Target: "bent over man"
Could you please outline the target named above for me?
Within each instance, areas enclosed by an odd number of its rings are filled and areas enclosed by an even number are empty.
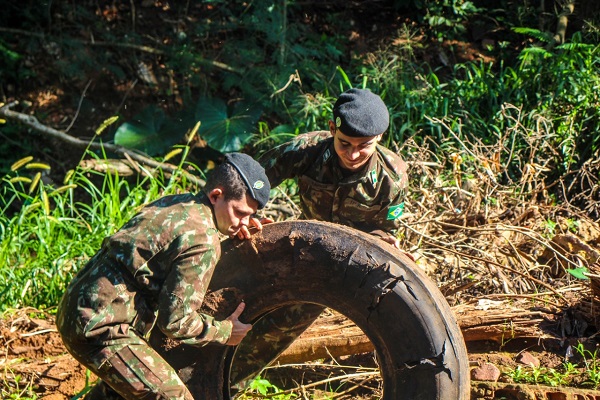
[[[57,326],[68,351],[102,380],[88,393],[87,399],[192,399],[191,394],[172,367],[145,340],[154,324],[168,337],[189,345],[202,346],[208,343],[237,345],[252,327],[238,320],[244,309],[244,302],[225,320],[220,321],[199,312],[221,250],[218,232],[233,237],[250,224],[262,229],[261,223],[250,217],[268,202],[270,185],[262,167],[249,156],[239,153],[226,155],[226,161],[213,171],[201,193],[167,196],[146,206],[117,232],[105,240],[100,251],[86,264],[69,285],[58,309]]]
[[[350,89],[339,96],[333,108],[333,120],[329,120],[329,131],[320,131],[303,134],[265,153],[259,160],[264,167],[273,187],[277,186],[287,178],[297,178],[303,218],[333,222],[352,227],[379,237],[399,249],[399,241],[395,236],[404,207],[404,199],[408,181],[407,166],[400,156],[379,144],[389,125],[389,113],[385,104],[379,96],[368,90],[360,89]],[[270,362],[306,329],[323,310],[322,306],[305,304],[278,309],[256,324],[250,335],[252,340],[245,340],[238,349],[232,372],[233,381],[246,379],[259,371]]]

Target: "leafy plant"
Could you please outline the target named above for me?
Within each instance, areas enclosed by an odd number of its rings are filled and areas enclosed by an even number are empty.
[[[589,280],[589,277],[585,274],[589,273],[589,272],[588,268],[584,267],[578,267],[580,268],[566,269],[566,271],[574,277],[578,279],[585,280]]]
[[[164,111],[156,106],[152,105],[143,110],[141,113],[134,117],[132,121],[126,122],[119,127],[115,133],[114,140],[115,144],[129,148],[139,150],[153,156],[162,153],[167,149],[179,142],[183,137],[192,124],[186,119],[182,118],[168,119]]]
[[[570,363],[564,363],[562,372],[553,368],[539,367],[529,366],[531,367],[516,366],[518,367],[510,371],[506,374],[516,383],[542,384],[554,387],[563,386],[568,384],[573,375],[576,375],[576,373],[574,365]]]
[[[261,114],[261,110],[245,102],[239,102],[230,107],[222,100],[216,98],[210,99],[206,98],[202,98],[197,103],[194,116],[202,124],[199,131],[199,135],[206,140],[209,146],[224,153],[228,152],[239,151],[243,146],[249,142],[253,135],[259,118]]]
[[[583,343],[578,343],[575,347],[576,352],[582,359],[583,366],[568,361],[564,362],[559,370],[552,368],[528,366],[530,367],[520,366],[506,373],[515,383],[543,384],[556,387],[569,385],[575,379],[585,379],[584,385],[591,386],[595,389],[600,386],[600,365],[598,358],[597,350],[591,351],[586,349]]]
[[[37,400],[38,396],[35,392],[34,386],[32,382],[27,380],[21,375],[12,370],[9,366],[5,365],[3,369],[3,377],[0,383],[0,396],[2,399],[21,400]]]
[[[600,362],[598,359],[598,350],[591,351],[586,349],[583,343],[578,343],[575,348],[577,353],[582,357],[585,365],[585,371],[587,375],[588,381],[586,384],[591,386],[596,390],[600,385]]]
[[[469,17],[470,18],[480,10],[471,1],[465,0],[445,0],[443,1],[426,1],[426,11],[425,20],[437,39],[441,40],[446,37],[453,38],[466,32],[465,23]]]
[[[238,398],[241,399],[250,399],[254,398],[253,394],[258,394],[262,397],[266,397],[271,398],[277,400],[287,400],[296,398],[298,396],[292,393],[284,394],[281,389],[280,389],[267,380],[260,377],[260,375],[253,379],[249,386]]]

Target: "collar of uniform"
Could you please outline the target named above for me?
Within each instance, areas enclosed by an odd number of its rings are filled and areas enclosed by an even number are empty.
[[[213,226],[207,228],[207,231],[218,235],[222,238],[227,238],[227,236],[222,234],[217,227],[217,223],[216,218],[212,204],[206,193],[200,190],[196,195],[198,202],[210,208],[211,221],[213,222]]]
[[[196,196],[199,202],[206,205],[211,206],[212,209],[212,204],[211,204],[207,194],[202,191],[201,191],[197,193]]]

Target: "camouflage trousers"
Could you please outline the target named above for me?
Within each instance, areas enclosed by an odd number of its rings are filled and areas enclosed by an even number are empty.
[[[252,328],[237,348],[234,356],[230,374],[230,384],[237,389],[243,389],[250,381],[254,377],[269,365],[301,335],[318,317],[323,311],[325,307],[315,304],[303,303],[279,308],[267,314],[253,324]]]
[[[151,347],[137,339],[135,343],[120,345],[115,350],[105,347],[90,349],[90,345],[80,344],[66,344],[68,349],[73,356],[102,380],[86,395],[85,400],[115,399],[130,399],[193,400],[192,396],[173,368]],[[112,354],[106,358],[102,354]]]

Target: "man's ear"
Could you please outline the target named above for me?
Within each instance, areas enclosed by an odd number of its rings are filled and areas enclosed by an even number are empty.
[[[329,120],[328,124],[329,126],[329,130],[332,136],[334,136],[336,129],[336,127],[334,121],[330,120]]]
[[[219,197],[223,195],[223,192],[221,188],[214,188],[208,193],[208,197],[210,201],[213,205],[218,201]]]

